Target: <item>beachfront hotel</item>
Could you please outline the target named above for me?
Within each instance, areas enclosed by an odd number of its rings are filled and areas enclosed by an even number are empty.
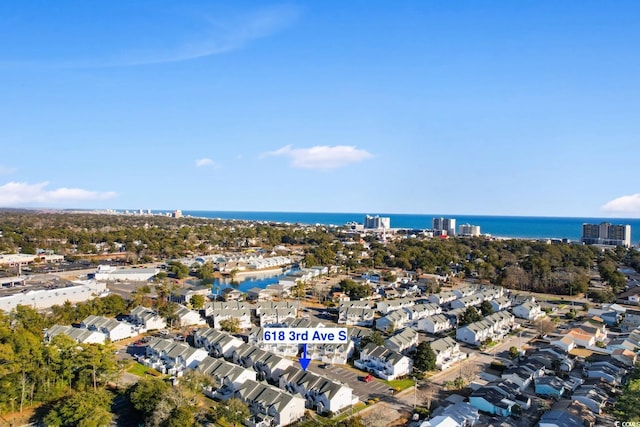
[[[450,218],[444,218],[433,218],[432,222],[432,226],[435,236],[456,236],[456,219]]]
[[[582,226],[582,232],[581,243],[588,244],[614,246],[618,246],[631,247],[631,226],[627,224],[626,225],[603,222],[599,224],[594,224],[584,223]]]

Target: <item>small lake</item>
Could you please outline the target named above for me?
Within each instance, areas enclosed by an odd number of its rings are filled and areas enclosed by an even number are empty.
[[[246,293],[250,288],[259,288],[263,289],[272,284],[277,284],[281,278],[296,271],[295,269],[291,269],[283,273],[278,271],[260,272],[249,274],[242,274],[237,276],[233,281],[229,278],[204,280],[200,284],[207,285],[211,285],[213,294],[219,294],[223,289],[231,287]]]

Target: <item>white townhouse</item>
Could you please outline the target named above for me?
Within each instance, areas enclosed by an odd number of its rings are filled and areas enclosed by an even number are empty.
[[[241,339],[233,336],[227,333],[211,328],[200,328],[194,334],[194,345],[198,348],[203,348],[209,352],[209,354],[215,357],[223,357],[228,359],[232,357],[233,350],[245,342]]]
[[[264,352],[260,358],[257,358],[253,366],[254,369],[257,373],[259,379],[263,379],[277,383],[284,370],[298,363],[270,352]]]
[[[400,353],[407,353],[415,349],[418,343],[418,332],[417,332],[411,328],[405,328],[399,332],[385,341],[385,347]]]
[[[141,330],[148,331],[153,330],[157,330],[166,328],[167,324],[165,319],[158,314],[157,311],[141,306],[138,306],[131,310],[129,317],[130,322],[141,326]]]
[[[495,313],[496,312],[504,310],[505,310],[510,307],[511,307],[511,300],[508,298],[503,296],[492,300],[491,299],[490,303]]]
[[[454,288],[451,292],[455,294],[458,298],[463,298],[474,294],[478,292],[478,287],[474,285],[470,285],[468,286],[462,287],[455,289]]]
[[[342,310],[344,308],[350,308],[373,309],[373,306],[371,301],[367,300],[352,300],[348,301],[343,301],[339,302],[338,307],[339,310]]]
[[[484,300],[492,300],[498,298],[504,297],[504,288],[500,286],[483,286],[479,292],[483,299]]]
[[[77,343],[86,344],[105,344],[107,337],[104,333],[98,331],[81,328],[77,328],[66,325],[54,325],[44,331],[44,337],[46,342],[50,342],[55,336],[62,335],[66,335]]]
[[[372,326],[374,322],[374,318],[375,310],[368,308],[358,308],[340,307],[338,317],[338,324],[364,326]]]
[[[282,356],[291,357],[296,357],[300,351],[300,346],[296,343],[289,343],[267,342],[263,340],[264,328],[255,326],[249,330],[246,334],[248,344],[254,345],[262,350],[271,352]]]
[[[226,320],[230,320],[234,319],[238,321],[238,327],[241,329],[247,329],[252,327],[251,318],[251,312],[249,309],[241,310],[235,310],[232,309],[228,310],[218,310],[213,313],[209,318],[213,324],[214,329],[222,329],[222,322]]]
[[[186,307],[178,304],[174,313],[178,320],[180,326],[185,327],[183,326],[202,325],[206,325],[206,320],[202,318],[198,312],[191,310]]]
[[[445,337],[431,342],[430,345],[436,356],[436,367],[441,370],[446,370],[453,364],[458,361],[464,360],[467,356],[467,354],[460,351],[459,343],[450,337]]]
[[[513,307],[512,311],[515,316],[519,318],[530,320],[534,320],[540,317],[545,315],[540,306],[536,301],[532,299],[527,301],[522,304]]]
[[[515,321],[514,316],[509,313],[502,311],[485,317],[481,320],[462,327],[457,329],[456,334],[456,339],[463,342],[474,345],[479,345],[484,341],[488,339],[500,339],[513,328]]]
[[[437,314],[432,316],[424,318],[419,320],[417,325],[417,329],[426,332],[433,334],[439,334],[453,329],[454,325],[450,317],[443,314]]]
[[[90,315],[81,322],[80,327],[85,329],[98,331],[104,333],[111,342],[114,342],[133,337],[139,334],[137,327],[131,324],[124,322],[122,322],[112,318],[107,318],[100,316]]]
[[[438,305],[434,303],[429,303],[425,304],[418,304],[411,307],[403,309],[409,313],[409,317],[412,322],[416,322],[424,318],[438,314],[442,313],[442,308]]]
[[[250,369],[246,369],[242,367],[221,359],[214,358],[207,356],[199,363],[196,369],[200,372],[213,378],[218,386],[204,389],[204,394],[212,398],[222,400],[226,400],[234,395],[234,394],[245,381],[249,380],[256,381],[256,372]]]
[[[292,395],[275,387],[254,381],[246,380],[239,388],[234,395],[247,404],[252,415],[250,419],[244,422],[251,427],[274,426],[289,426],[305,416],[305,400],[300,397]]]
[[[203,360],[208,356],[207,351],[203,349],[199,349],[189,346],[188,344],[166,339],[152,338],[146,349],[146,357],[141,360],[144,365],[157,370],[163,373],[179,377],[183,375],[184,371],[188,369],[195,369],[199,364]]]
[[[279,382],[279,388],[295,395],[299,395],[305,399],[306,407],[310,409],[315,409],[319,414],[330,413],[337,413],[343,409],[350,407],[353,403],[353,396],[351,388],[341,383],[319,375],[310,371],[303,371],[300,367],[292,366],[281,375]]]
[[[361,350],[360,358],[354,362],[355,367],[365,371],[371,372],[378,377],[387,380],[391,380],[411,374],[413,368],[413,364],[412,360],[396,351],[370,343]]]
[[[298,303],[294,302],[284,301],[264,301],[262,302],[258,302],[255,306],[255,312],[257,317],[261,317],[260,316],[263,310],[284,310],[293,311],[297,316]]]
[[[375,324],[375,328],[383,331],[389,332],[400,329],[404,327],[410,322],[409,314],[407,311],[400,309],[402,310],[396,310],[391,312],[385,316],[376,320]]]
[[[280,326],[284,325],[287,321],[296,319],[297,315],[297,310],[294,308],[290,309],[284,308],[277,308],[273,309],[269,308],[261,308],[259,315],[260,327],[276,326]]]
[[[398,299],[381,301],[377,302],[377,307],[376,305],[377,310],[383,314],[387,314],[391,312],[396,310],[400,310],[404,308],[409,308],[415,305],[415,300],[408,298],[402,298]]]
[[[204,313],[205,317],[209,317],[213,315],[216,311],[225,310],[250,310],[255,307],[248,302],[240,301],[216,301],[205,303],[204,308]]]
[[[479,306],[483,302],[483,298],[481,294],[471,294],[473,295],[466,296],[455,300],[450,303],[452,309],[461,308],[466,308],[472,306]]]
[[[450,291],[445,291],[447,292],[442,292],[435,294],[430,295],[428,298],[429,301],[436,304],[440,305],[444,305],[453,301],[457,299],[458,297],[456,294]]]
[[[313,360],[317,360],[325,363],[338,364],[347,364],[348,360],[353,354],[355,349],[355,343],[350,339],[348,342],[341,344],[332,344],[328,343],[324,344],[313,344],[307,346],[307,357]]]

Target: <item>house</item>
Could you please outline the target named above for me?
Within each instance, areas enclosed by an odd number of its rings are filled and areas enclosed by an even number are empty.
[[[229,310],[218,310],[213,313],[209,318],[211,323],[215,329],[221,329],[224,321],[235,320],[238,322],[238,329],[247,329],[252,327],[251,318],[251,311],[247,309],[243,310],[235,310],[231,309]]]
[[[375,323],[376,328],[382,331],[390,332],[396,330],[400,329],[406,326],[410,321],[408,312],[404,310],[400,309],[391,312],[385,316],[376,320]]]
[[[640,286],[635,286],[637,287],[633,287],[626,291],[621,293],[617,297],[616,302],[620,304],[635,305],[640,305]]]
[[[393,311],[411,307],[415,305],[415,300],[408,298],[402,298],[400,299],[380,301],[376,305],[377,310],[383,314],[387,314]]]
[[[603,341],[607,339],[607,331],[606,326],[604,323],[596,321],[592,319],[579,324],[577,328],[581,330],[586,333],[594,336],[596,341]]]
[[[351,406],[353,402],[353,397],[351,388],[341,383],[319,375],[309,371],[305,371],[297,366],[290,366],[281,376],[279,382],[279,387],[294,395],[299,395],[305,399],[306,407],[311,409],[315,409],[319,414],[330,413],[337,413],[343,409]]]
[[[479,306],[483,301],[483,297],[479,294],[472,294],[455,300],[450,303],[451,308],[455,309],[458,308],[466,308],[472,306]]]
[[[225,400],[232,396],[245,381],[250,380],[256,381],[256,372],[252,370],[244,368],[221,359],[214,358],[207,356],[199,363],[196,369],[200,372],[213,378],[218,387],[205,389],[204,392],[208,397]]]
[[[407,353],[415,349],[418,343],[418,333],[414,330],[410,328],[404,328],[393,336],[389,338],[385,341],[385,347],[400,353]]]
[[[226,288],[222,290],[222,296],[225,301],[239,301],[243,299],[244,295],[242,292],[233,288]]]
[[[468,403],[464,402],[459,402],[442,409],[438,408],[433,413],[434,416],[430,419],[420,424],[420,427],[467,427],[475,425],[479,422],[479,415],[478,410]]]
[[[267,301],[272,299],[272,294],[269,290],[255,287],[248,290],[246,298],[249,301]]]
[[[341,301],[338,306],[338,310],[347,309],[359,308],[362,309],[372,309],[373,307],[371,302],[367,300],[354,300],[352,301]]]
[[[284,371],[295,364],[292,360],[285,358],[271,352],[264,352],[261,357],[256,358],[253,367],[257,373],[259,380],[267,380],[276,383],[279,381],[280,377]]]
[[[177,319],[180,326],[185,327],[183,326],[202,325],[206,325],[206,320],[201,317],[199,313],[189,309],[186,307],[178,304],[174,313],[174,314]]]
[[[533,380],[534,375],[532,371],[528,369],[523,366],[519,366],[506,369],[501,375],[502,380],[508,380],[515,384],[519,387],[519,391],[523,391],[530,385]]]
[[[473,285],[462,287],[455,289],[451,291],[458,299],[473,295],[473,294],[477,293],[478,289],[476,286]]]
[[[608,326],[616,326],[622,319],[622,314],[616,310],[603,308],[589,308],[587,315],[590,318],[600,318]]]
[[[450,337],[445,337],[431,342],[430,345],[436,356],[436,367],[441,370],[447,369],[455,362],[463,360],[467,357],[466,353],[460,351],[459,343]]]
[[[288,320],[296,319],[297,315],[297,309],[280,309],[276,308],[274,309],[262,308],[259,315],[260,327],[277,326],[281,326],[285,324]]]
[[[566,336],[562,336],[562,337],[555,340],[550,341],[551,345],[558,348],[567,353],[569,353],[576,345],[574,341],[571,337]]]
[[[412,360],[396,351],[392,350],[370,343],[361,350],[360,358],[353,363],[358,368],[367,371],[385,380],[389,380],[408,375],[413,371],[413,364]]]
[[[442,306],[443,305],[447,304],[457,299],[458,297],[455,293],[448,291],[450,292],[442,292],[437,294],[433,294],[428,297],[428,300],[431,302]]]
[[[250,304],[246,302],[238,301],[214,301],[214,302],[206,302],[203,311],[205,317],[209,317],[213,315],[216,311],[223,310],[248,310],[255,309],[255,307]]]
[[[632,351],[628,349],[615,349],[611,354],[611,358],[615,361],[621,362],[625,367],[633,368],[636,364],[638,360],[638,355],[636,351]]]
[[[469,403],[478,410],[491,414],[502,416],[507,416],[511,415],[513,407],[516,405],[516,402],[507,398],[501,393],[493,388],[485,387],[481,387],[473,392],[469,398]]]
[[[561,400],[553,405],[550,410],[543,414],[539,421],[538,427],[594,427],[597,418],[591,412],[584,404],[574,400]]]
[[[146,348],[146,357],[141,360],[144,365],[157,370],[165,374],[174,375],[178,377],[183,375],[184,371],[188,369],[195,369],[201,361],[205,359],[208,355],[206,350],[192,347],[187,344],[172,340],[157,338],[152,338]]]
[[[244,343],[242,340],[224,332],[211,328],[202,328],[193,333],[195,347],[199,348],[203,348],[209,352],[209,354],[215,357],[223,357],[227,359],[231,359],[234,349]]]
[[[511,300],[508,298],[503,296],[492,300],[491,299],[490,303],[495,313],[496,312],[504,310],[505,310],[510,307],[511,307]]]
[[[628,331],[633,330],[640,327],[640,310],[631,309],[627,309],[625,313],[624,317],[621,323],[621,327],[623,331]],[[640,292],[640,287],[638,289]]]
[[[586,369],[587,378],[596,378],[605,380],[612,384],[621,384],[623,379],[627,372],[626,370],[618,367],[612,363],[608,362],[596,362],[590,364]]]
[[[191,303],[191,298],[196,295],[199,295],[205,297],[205,300],[211,293],[211,286],[200,286],[202,287],[190,288],[184,288],[176,290],[171,293],[169,297],[170,301],[180,304],[186,305]]]
[[[166,328],[166,320],[162,317],[155,311],[142,306],[138,306],[131,310],[129,317],[129,320],[131,323],[140,325],[142,330],[143,329],[146,331],[153,330],[157,330]]]
[[[275,310],[273,309],[282,310],[286,310],[293,311],[297,315],[298,304],[294,302],[282,301],[267,301],[265,302],[258,302],[255,306],[255,313],[257,317],[261,317],[260,316],[263,310]]]
[[[254,327],[246,333],[246,343],[254,345],[263,350],[268,351],[281,356],[292,357],[296,357],[300,352],[300,345],[297,343],[288,343],[268,342],[263,340],[264,328],[260,327]]]
[[[55,337],[59,335],[64,335],[70,338],[74,341],[81,344],[105,344],[107,338],[106,334],[96,330],[92,330],[81,328],[77,328],[66,325],[54,325],[44,331],[44,338],[46,342],[50,342]]]
[[[457,340],[478,346],[484,341],[488,340],[501,339],[514,326],[515,322],[514,316],[504,311],[497,312],[485,317],[481,320],[457,329],[456,336]]]
[[[540,317],[545,315],[541,308],[539,304],[533,300],[529,300],[521,304],[516,306],[511,310],[516,317],[528,320],[534,320]]]
[[[106,335],[111,342],[114,342],[133,337],[139,334],[138,329],[136,326],[129,323],[119,321],[111,318],[107,318],[100,316],[90,315],[81,322],[80,327],[86,329],[101,332]]]
[[[607,404],[612,404],[612,402],[609,398],[607,392],[595,386],[581,386],[572,394],[571,398],[583,404],[595,414],[601,414]]]
[[[252,426],[286,426],[294,423],[305,416],[305,400],[272,386],[250,380],[246,380],[233,395],[246,403],[253,417],[247,421],[247,425]]]
[[[340,307],[338,315],[338,324],[365,326],[373,326],[375,310],[366,308],[358,308]]]
[[[426,332],[433,334],[439,334],[453,329],[454,325],[450,318],[443,314],[437,314],[432,316],[424,318],[419,320],[417,325],[417,329]]]
[[[438,314],[442,313],[442,309],[439,305],[432,303],[428,303],[424,304],[417,304],[411,307],[403,309],[409,314],[409,318],[412,322],[416,322],[424,318]]]
[[[569,330],[565,336],[569,338],[574,342],[575,346],[582,347],[594,347],[596,343],[596,339],[595,335],[584,331],[583,329],[578,328],[574,328]]]
[[[547,397],[552,397],[556,399],[560,399],[566,393],[570,392],[571,388],[561,379],[555,376],[548,376],[535,379],[535,391],[536,395]]]

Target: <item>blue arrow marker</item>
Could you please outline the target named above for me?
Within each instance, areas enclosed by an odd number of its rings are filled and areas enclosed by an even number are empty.
[[[304,372],[307,368],[311,360],[308,358],[307,357],[307,344],[303,344],[303,354],[302,358],[299,359],[299,362]]]

